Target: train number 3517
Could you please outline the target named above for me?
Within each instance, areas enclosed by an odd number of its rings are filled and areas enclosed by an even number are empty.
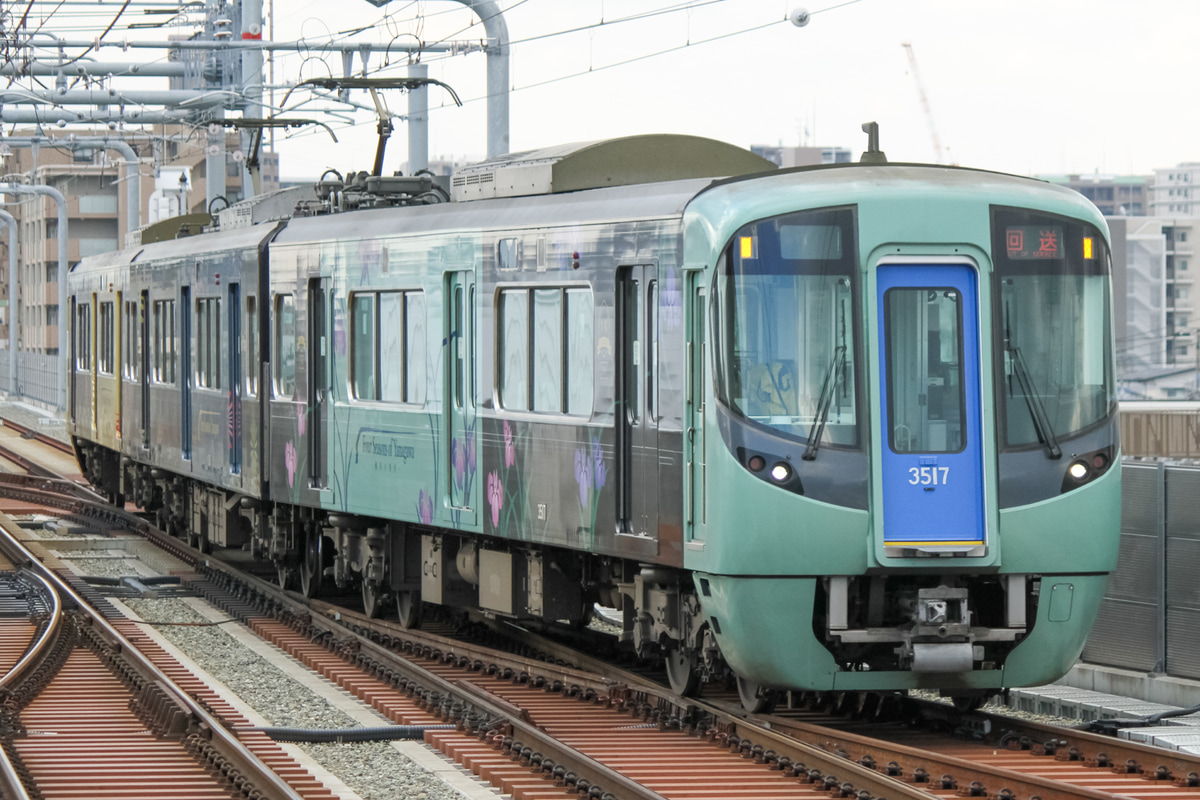
[[[949,467],[913,467],[909,469],[911,477],[908,483],[912,485],[946,485],[948,480]]]

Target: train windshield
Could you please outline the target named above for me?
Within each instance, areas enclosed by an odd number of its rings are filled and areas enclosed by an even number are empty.
[[[998,417],[1006,449],[1043,446],[1055,454],[1059,439],[1090,427],[1108,418],[1116,409],[1112,358],[1110,259],[1104,238],[1095,227],[1075,220],[1025,210],[996,207],[992,213],[993,259],[995,267],[993,302],[995,327]]]
[[[719,368],[722,403],[743,417],[797,439],[808,440],[813,431],[819,431],[818,444],[849,447],[858,446],[854,340],[856,299],[855,268],[857,262],[854,212],[849,208],[800,212],[758,221],[738,230],[727,249],[717,281],[719,322],[722,342]]]

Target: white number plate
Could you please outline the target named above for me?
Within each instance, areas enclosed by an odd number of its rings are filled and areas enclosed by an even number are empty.
[[[911,485],[947,485],[948,479],[949,467],[915,467],[909,468],[910,478],[908,482]]]

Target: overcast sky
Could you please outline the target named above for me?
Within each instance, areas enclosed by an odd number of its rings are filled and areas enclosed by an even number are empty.
[[[1144,173],[1184,161],[1200,161],[1200,46],[1200,0],[843,0],[786,2],[782,0],[502,0],[511,42],[511,150],[642,133],[673,132],[712,137],[738,144],[821,145],[865,149],[862,121],[879,121],[882,147],[892,160],[934,161],[933,137],[902,42],[912,43],[945,161],[1019,173]],[[350,38],[384,43],[479,39],[484,35],[473,12],[450,0],[396,0],[379,9],[363,0],[275,0],[275,40],[344,38],[356,26],[372,26]],[[477,160],[486,154],[485,56],[426,54],[431,76],[451,85],[467,104],[455,109],[444,92],[431,87],[430,157]],[[312,177],[326,168],[370,169],[375,145],[374,120],[362,112],[354,128],[338,127],[339,146],[317,132],[276,139],[284,177]],[[278,83],[328,74],[316,50],[305,57],[280,58],[273,75]],[[407,160],[405,127],[398,123],[384,170],[391,172]],[[794,27],[785,17],[801,6],[813,15],[807,27]],[[651,10],[691,5],[683,10],[621,23],[614,21]],[[407,108],[404,96],[394,91],[387,96],[393,111]],[[340,59],[329,57],[329,70],[341,74]],[[102,54],[106,60],[127,57],[112,48]],[[370,66],[382,68],[384,57],[376,54]]]

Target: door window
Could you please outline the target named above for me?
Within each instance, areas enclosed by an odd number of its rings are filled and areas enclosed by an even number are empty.
[[[291,294],[280,294],[275,297],[275,325],[274,346],[272,355],[275,370],[274,381],[274,396],[282,398],[293,398],[295,393],[296,326],[294,299]]]
[[[887,332],[887,393],[890,446],[894,453],[958,453],[965,447],[964,404],[962,381],[961,295],[955,288],[892,288],[885,293],[885,328]]]

